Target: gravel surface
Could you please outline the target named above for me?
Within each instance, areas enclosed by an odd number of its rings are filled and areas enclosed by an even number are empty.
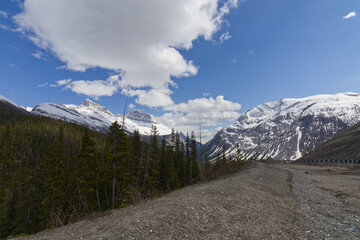
[[[328,166],[287,165],[282,165],[281,168],[290,171],[293,175],[293,190],[300,204],[304,216],[299,223],[302,229],[304,229],[310,239],[360,239],[360,168],[351,168]]]
[[[23,239],[106,239],[110,240],[115,239],[360,239],[360,233],[360,199],[359,194],[360,172],[344,168],[336,168],[258,163],[247,163],[243,170],[236,174],[220,180],[203,183],[181,189],[160,198],[151,200],[122,209],[111,211],[106,216],[81,221],[71,225],[56,229],[45,231]]]

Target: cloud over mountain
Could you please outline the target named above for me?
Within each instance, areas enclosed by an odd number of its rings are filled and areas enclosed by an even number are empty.
[[[37,0],[25,0],[23,6],[23,12],[14,17],[21,31],[40,48],[52,53],[64,63],[66,68],[75,71],[85,71],[90,68],[98,67],[115,71],[114,75],[118,77],[120,72],[122,78],[93,81],[74,81],[67,87],[76,92],[92,96],[98,97],[102,94],[94,94],[93,89],[99,86],[107,97],[122,88],[124,93],[137,97],[137,103],[150,106],[165,106],[173,103],[170,96],[172,92],[168,87],[176,85],[171,78],[175,77],[179,78],[197,75],[198,67],[191,60],[187,60],[180,54],[179,49],[191,49],[193,40],[202,37],[206,40],[211,40],[214,33],[218,31],[224,20],[224,16],[229,13],[230,9],[238,4],[237,0],[222,1],[218,0],[162,0],[154,1],[140,0],[136,1],[130,0],[106,0],[106,5],[104,1],[92,0],[63,0],[59,1]]]

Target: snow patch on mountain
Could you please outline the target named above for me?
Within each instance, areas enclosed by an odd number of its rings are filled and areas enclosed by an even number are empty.
[[[300,151],[300,142],[302,135],[301,130],[300,132],[300,128],[298,125],[296,128],[296,134],[298,135],[297,142],[297,149],[295,153],[295,159],[297,159],[301,157],[302,155]],[[291,160],[293,160],[292,158]]]
[[[19,108],[19,106],[15,103],[11,101],[5,97],[1,95],[0,96],[0,101],[9,103]]]
[[[298,99],[294,98],[289,98],[262,104],[246,112],[239,117],[237,121],[228,127],[218,132],[212,140],[205,144],[203,150],[203,154],[207,154],[211,157],[215,157],[218,152],[221,151],[223,145],[234,153],[236,144],[239,143],[241,149],[245,151],[248,155],[255,154],[262,158],[271,157],[277,159],[297,159],[317,146],[332,137],[337,133],[344,130],[360,121],[360,94],[348,92],[331,95],[317,95]]]
[[[42,103],[36,106],[32,109],[31,113],[74,123],[85,126],[97,131],[106,132],[111,124],[116,121],[121,125],[123,121],[123,117],[119,114],[114,114],[105,107],[92,101],[87,99],[81,105],[65,104]],[[132,132],[136,129],[138,129],[140,134],[146,135],[150,135],[151,133],[152,126],[156,126],[157,130],[160,135],[166,135],[171,133],[170,129],[158,121],[152,116],[148,114],[135,111],[131,111],[124,119],[127,131]]]

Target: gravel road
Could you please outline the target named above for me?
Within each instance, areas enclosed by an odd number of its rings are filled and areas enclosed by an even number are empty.
[[[220,180],[202,183],[175,191],[165,196],[125,208],[113,211],[104,216],[93,219],[84,220],[68,226],[39,233],[23,239],[46,239],[50,240],[63,239],[204,239],[360,239],[360,171],[347,168],[289,165],[254,162],[246,164],[243,170],[236,174]]]

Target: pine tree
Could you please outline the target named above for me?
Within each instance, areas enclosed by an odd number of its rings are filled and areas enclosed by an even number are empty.
[[[160,161],[159,180],[159,185],[163,193],[168,191],[168,184],[167,159],[166,143],[165,136],[164,136],[162,140],[161,150],[160,157]]]
[[[159,164],[158,141],[158,131],[155,125],[152,126],[151,137],[150,146],[148,150],[148,154],[146,160],[145,168],[145,172],[143,181],[143,185],[142,189],[145,190],[155,190],[159,185]]]
[[[134,176],[136,176],[135,183],[135,188],[137,189],[139,185],[141,177],[143,174],[144,168],[142,160],[143,156],[143,152],[144,148],[139,131],[137,130],[138,129],[134,130],[133,135],[131,142],[131,171]]]
[[[86,131],[82,138],[80,151],[77,157],[77,165],[75,166],[77,187],[79,197],[79,201],[82,205],[85,211],[89,214],[96,210],[100,211],[101,207],[99,192],[100,185],[99,187],[100,176],[98,171],[100,167],[98,161],[97,162],[98,156],[96,146],[94,141],[89,134],[89,131]]]
[[[68,160],[65,154],[64,139],[64,128],[61,126],[58,132],[58,135],[50,152],[45,162],[45,189],[46,191],[44,200],[42,201],[43,207],[45,212],[49,213],[47,221],[50,227],[55,227],[60,226],[67,223],[70,217],[67,212],[68,206],[68,202],[65,195],[67,182],[67,166],[66,164]]]
[[[124,130],[116,121],[109,128],[110,132],[108,134],[108,141],[110,145],[110,153],[108,154],[108,158],[112,163],[112,188],[111,193],[112,197],[111,206],[113,209],[117,206],[122,204],[124,200],[120,198],[123,188],[125,190],[128,173],[126,168],[128,163],[128,140]]]
[[[192,132],[191,137],[191,168],[192,182],[200,180],[200,170],[197,161],[197,149],[195,136],[194,132]]]
[[[188,133],[187,132],[185,143],[185,172],[186,180],[185,184],[188,185],[192,183],[192,163],[190,153],[190,141]]]
[[[18,186],[16,183],[15,173],[16,169],[15,156],[13,147],[14,139],[12,128],[10,125],[6,125],[4,135],[1,139],[0,152],[0,213],[0,237],[4,237],[8,235],[13,232],[16,225],[16,206]]]

